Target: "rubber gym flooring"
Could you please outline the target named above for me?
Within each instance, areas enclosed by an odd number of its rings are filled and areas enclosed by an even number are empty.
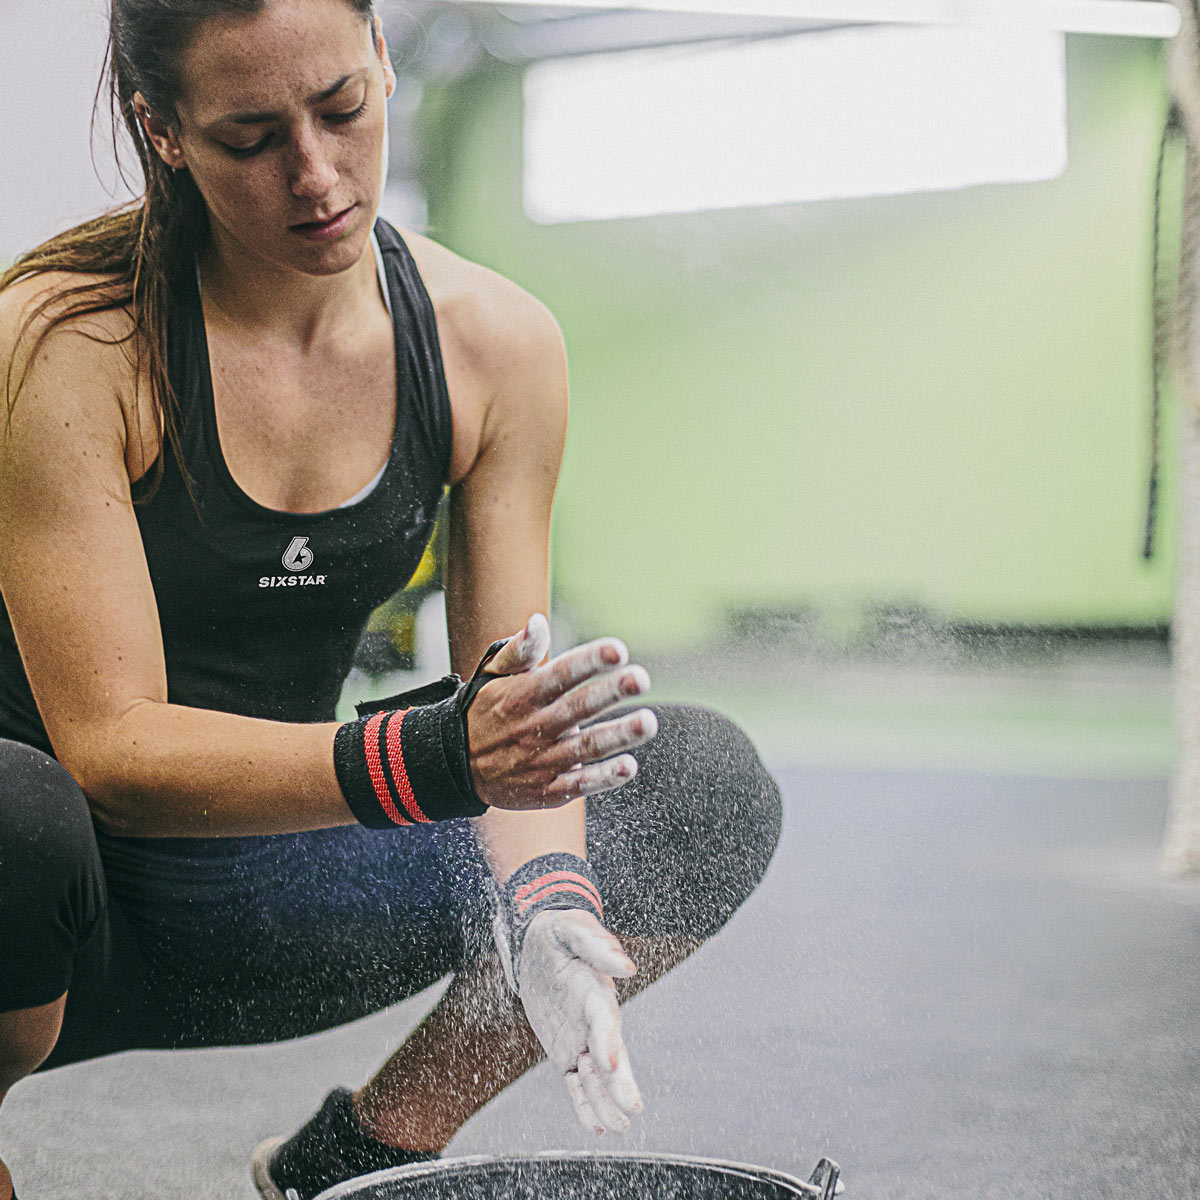
[[[1079,656],[985,669],[804,663],[802,671],[664,664],[654,673],[665,694],[720,701],[750,728],[782,782],[786,809],[785,839],[764,885],[716,941],[626,1009],[627,1036],[648,1107],[634,1134],[597,1143],[599,1150],[644,1149],[707,1155],[781,1168],[805,1177],[823,1154],[841,1162],[848,1200],[1033,1200],[1134,1196],[1170,1200],[1200,1196],[1200,883],[1165,880],[1156,867],[1172,750],[1167,668],[1151,654],[1124,658]],[[259,1137],[296,1127],[334,1082],[355,1086],[420,1017],[429,995],[339,1031],[275,1047],[120,1056],[18,1084],[0,1114],[0,1146],[13,1167],[22,1200],[250,1200],[246,1158]],[[558,1083],[542,1068],[513,1087],[463,1129],[449,1152],[467,1154],[587,1148],[594,1141],[575,1127]]]

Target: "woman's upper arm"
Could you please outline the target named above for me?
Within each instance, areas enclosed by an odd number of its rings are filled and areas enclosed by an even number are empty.
[[[551,511],[566,436],[568,395],[565,349],[556,321],[542,305],[510,283],[492,278],[482,304],[472,310],[479,324],[467,346],[475,351],[450,383],[455,405],[456,449],[468,465],[452,490],[446,600],[453,666],[467,676],[493,639],[518,632],[532,613],[549,611],[549,538]],[[586,848],[583,803],[576,802],[562,808],[538,812],[491,810],[471,823],[494,875],[504,881],[521,864],[545,853],[564,851],[583,856]]]
[[[166,700],[165,666],[154,597],[132,503],[127,465],[127,411],[122,397],[132,388],[133,374],[123,346],[95,340],[88,332],[110,339],[125,318],[117,313],[74,319],[53,330],[32,359],[0,445],[0,585],[30,682],[55,752],[87,790],[90,779],[111,769],[102,732],[138,702]],[[13,380],[20,378],[34,335],[18,336],[32,289],[20,283],[0,296],[0,369],[6,370],[15,353]]]
[[[456,452],[469,462],[452,489],[447,595],[452,654],[458,669],[473,669],[474,661],[493,638],[516,632],[532,612],[548,609],[549,534],[551,511],[566,434],[568,395],[565,352],[558,324],[542,304],[510,283],[492,279],[473,315],[476,329],[460,331],[459,344],[466,338],[470,349],[458,356],[459,368],[451,382],[455,406]],[[463,456],[462,440],[470,441],[468,452]]]

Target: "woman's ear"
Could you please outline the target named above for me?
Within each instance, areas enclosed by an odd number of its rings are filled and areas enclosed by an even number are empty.
[[[376,48],[380,56],[384,71],[385,87],[385,96],[390,98],[396,87],[396,77],[389,56],[380,16],[377,13],[374,17],[374,25]]]
[[[141,92],[136,92],[133,98],[134,110],[147,138],[166,165],[177,170],[186,166],[186,161],[175,131],[165,119],[151,110]]]

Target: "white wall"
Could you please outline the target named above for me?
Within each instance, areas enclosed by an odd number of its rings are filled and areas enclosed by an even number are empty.
[[[126,191],[117,192],[106,103],[97,122],[95,166],[89,144],[92,107],[106,44],[106,0],[0,0],[0,264],[58,231],[129,197]]]

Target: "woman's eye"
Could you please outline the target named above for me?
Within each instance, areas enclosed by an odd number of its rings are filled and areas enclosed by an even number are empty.
[[[235,147],[222,143],[227,153],[236,158],[246,158],[258,153],[265,148],[270,139],[269,135],[256,143],[248,147]]]
[[[363,101],[356,109],[348,112],[327,114],[325,119],[335,124],[348,124],[358,119],[363,116],[367,108],[367,97]]]

